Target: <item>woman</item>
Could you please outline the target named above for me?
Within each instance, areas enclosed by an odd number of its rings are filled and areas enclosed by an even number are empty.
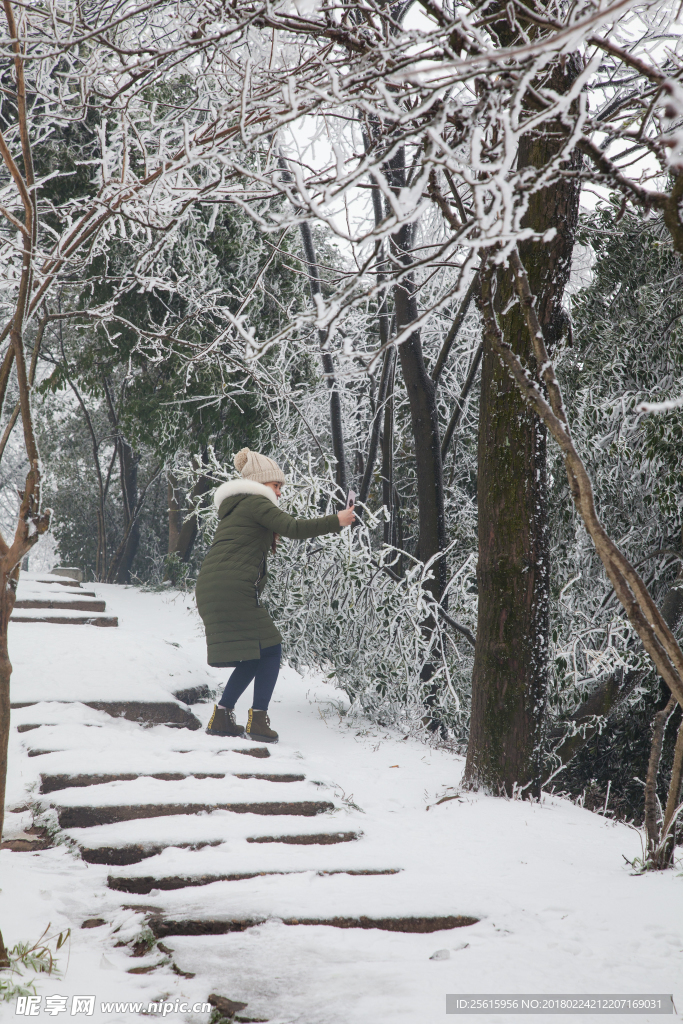
[[[267,711],[279,672],[282,638],[260,599],[267,577],[267,553],[274,550],[279,535],[300,540],[340,531],[354,522],[353,508],[316,519],[298,520],[278,509],[278,501],[285,478],[279,466],[269,458],[244,448],[235,456],[234,463],[242,478],[218,486],[214,496],[219,522],[213,543],[202,565],[196,587],[197,606],[205,627],[209,665],[216,667],[235,667],[206,730],[209,735],[241,737],[246,731],[235,721],[234,704],[254,679],[254,700],[248,715],[246,735],[259,742],[278,742],[278,733],[271,729]]]

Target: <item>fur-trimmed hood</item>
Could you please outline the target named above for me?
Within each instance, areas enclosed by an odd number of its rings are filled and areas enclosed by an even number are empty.
[[[223,501],[227,498],[237,495],[244,494],[253,494],[262,496],[268,498],[277,508],[278,502],[276,494],[271,488],[259,482],[247,479],[235,479],[219,486],[214,493],[214,505],[218,509]]]

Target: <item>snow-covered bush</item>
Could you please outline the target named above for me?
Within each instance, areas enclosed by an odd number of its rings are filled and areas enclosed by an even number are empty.
[[[460,744],[466,743],[469,714],[469,680],[472,664],[472,645],[439,614],[424,583],[432,567],[378,540],[386,511],[357,508],[363,519],[355,528],[302,542],[280,539],[276,554],[269,556],[269,580],[263,599],[284,638],[285,659],[298,670],[321,669],[348,695],[353,710],[361,711],[378,721],[408,730],[424,728],[425,719],[432,718],[442,727],[441,732]],[[333,479],[317,477],[309,467],[308,472],[291,472],[280,503],[283,509],[296,517],[311,518],[335,511]],[[474,567],[471,555],[458,568],[450,567],[448,616],[472,628],[476,609],[472,588]],[[217,524],[216,508],[200,509],[205,537],[209,543]],[[231,478],[212,455],[212,467],[216,480]]]

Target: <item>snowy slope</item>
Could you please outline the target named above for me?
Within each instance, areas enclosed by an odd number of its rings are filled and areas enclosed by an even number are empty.
[[[160,595],[95,584],[120,628],[19,624],[10,631],[14,703],[27,704],[12,713],[10,808],[36,803],[51,821],[80,811],[125,816],[102,824],[65,826],[57,832],[63,845],[33,853],[0,851],[0,925],[8,945],[71,926],[72,940],[58,956],[65,976],[37,980],[42,995],[97,994],[94,1019],[113,1023],[139,1019],[133,1012],[101,1012],[101,1001],[179,999],[200,1003],[212,992],[249,1004],[242,1017],[288,1024],[428,1024],[445,1018],[445,993],[670,992],[683,1009],[683,877],[677,872],[634,878],[623,860],[641,853],[638,833],[555,797],[534,805],[469,794],[435,805],[439,796],[456,793],[463,762],[450,754],[360,723],[346,724],[340,691],[286,669],[276,691],[270,717],[282,740],[266,757],[249,757],[250,741],[223,741],[199,731],[126,721],[80,701],[174,702],[173,693],[223,681],[225,673],[207,669],[197,616],[183,595]],[[464,916],[479,922],[424,934],[293,921],[456,917]],[[178,923],[241,922],[246,930],[219,934],[177,934]],[[149,921],[165,947],[134,958],[131,944]],[[80,857],[96,851],[144,851],[135,863],[90,863]],[[8,813],[6,836],[30,825],[31,811]],[[298,845],[283,840],[322,835],[347,841]],[[88,774],[92,783],[59,788],[61,778]],[[209,1013],[172,1013],[169,1019],[208,1022]],[[212,706],[195,703],[191,711],[205,723]],[[286,805],[318,807],[317,813],[295,814]],[[14,1019],[14,1006],[0,1004],[0,1016]],[[81,923],[94,917],[105,923],[84,930]],[[153,807],[153,817],[124,817]],[[244,722],[249,694],[237,706]],[[153,967],[149,974],[129,974],[136,967]]]

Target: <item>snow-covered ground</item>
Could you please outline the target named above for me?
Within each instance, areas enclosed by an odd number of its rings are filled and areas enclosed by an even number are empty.
[[[31,705],[13,710],[13,724],[40,727],[12,734],[6,839],[25,834],[37,804],[49,820],[84,809],[179,804],[181,813],[59,829],[59,845],[39,852],[0,851],[0,927],[8,946],[71,928],[71,938],[57,955],[61,976],[37,977],[42,1017],[48,1019],[44,996],[68,996],[67,1009],[53,1016],[70,1018],[73,995],[96,995],[92,1021],[135,1021],[137,1011],[102,1011],[104,1001],[203,1003],[211,992],[247,1004],[240,1017],[280,1024],[432,1024],[445,1018],[445,993],[670,993],[683,1011],[683,878],[680,870],[635,877],[624,861],[642,853],[638,832],[551,796],[536,804],[456,793],[464,762],[445,751],[344,716],[344,695],[327,684],[285,669],[271,706],[271,721],[282,737],[268,759],[243,756],[249,741],[225,741],[194,731],[118,719],[83,702],[174,702],[173,692],[223,682],[226,674],[206,668],[203,639],[193,604],[186,596],[88,584],[119,619],[119,628],[19,623],[10,629],[13,702]],[[292,922],[336,918],[451,917],[477,918],[477,923],[424,934]],[[131,949],[150,917],[166,921],[257,921],[253,926],[226,934],[170,935],[137,958]],[[85,862],[77,850],[151,843],[162,852],[125,866]],[[38,794],[40,775],[124,774],[138,777]],[[328,802],[332,807],[313,816],[256,813],[242,806],[275,802]],[[247,842],[258,837],[313,836],[321,833],[360,837],[328,846]],[[155,888],[152,880],[224,875],[256,875],[170,889]],[[171,1010],[170,1020],[208,1022],[209,1012]],[[108,887],[110,877],[141,881],[138,894]],[[0,1004],[1,1019],[15,1019],[15,1002]],[[212,705],[198,704],[191,710],[205,724]],[[295,775],[290,782],[236,776]],[[249,693],[238,704],[238,719],[245,721]],[[83,930],[82,923],[95,917],[105,923]],[[150,778],[163,772],[183,776],[173,779]],[[510,1019],[490,1013],[482,1021]]]

